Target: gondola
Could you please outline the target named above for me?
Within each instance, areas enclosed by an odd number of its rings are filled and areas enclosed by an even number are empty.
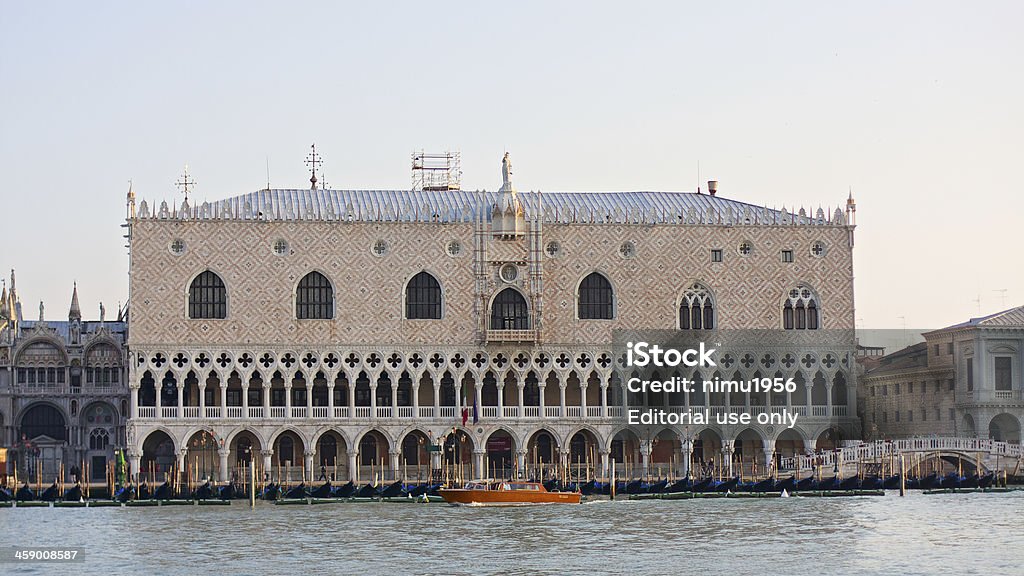
[[[836,476],[832,476],[834,477],[819,479],[814,486],[814,490],[827,491],[833,490],[837,490],[841,481]]]
[[[317,488],[310,493],[311,497],[316,498],[329,498],[332,493],[332,488],[331,483],[328,481],[322,485]]]
[[[0,488],[0,502],[7,502],[12,501],[14,497],[10,490],[4,486]]]
[[[368,483],[360,488],[355,492],[354,497],[361,498],[368,498],[375,497],[377,491],[375,486]]]
[[[938,487],[943,489],[958,488],[963,479],[957,472],[951,472],[942,477],[939,483]]]
[[[797,484],[797,480],[793,475],[784,479],[778,481],[774,488],[774,491],[780,492],[784,490],[788,493],[796,490]]]
[[[975,488],[979,487],[980,482],[980,478],[977,473],[972,475],[965,477],[960,481],[957,487],[965,489],[968,488]]]
[[[113,499],[119,502],[124,503],[130,501],[135,500],[136,496],[136,490],[134,486],[130,485],[126,486],[119,486],[115,488],[114,497]]]
[[[676,481],[666,487],[664,491],[666,493],[677,493],[690,491],[693,485],[692,480],[687,478]]]
[[[389,485],[382,487],[379,491],[379,496],[383,498],[392,498],[402,496],[403,492],[403,485],[402,481],[395,481]]]
[[[901,478],[899,474],[895,475],[892,475],[884,479],[882,483],[882,488],[888,490],[894,490],[899,488],[901,483]]]
[[[152,499],[159,500],[170,500],[173,495],[171,486],[169,482],[165,482],[159,486],[155,490],[152,495]]]
[[[750,492],[761,493],[772,492],[776,491],[775,487],[776,481],[772,478],[767,478],[755,483],[750,486]]]
[[[332,496],[338,498],[351,498],[356,489],[355,485],[351,480],[345,484],[332,489]]]
[[[580,485],[579,486],[579,490],[583,496],[589,496],[595,493],[597,489],[597,484],[596,480],[591,480]]]
[[[59,495],[59,488],[56,482],[43,491],[39,498],[41,501],[48,502],[53,502],[57,500]]]
[[[141,500],[147,500],[152,498],[152,493],[147,483],[143,482],[138,488],[138,498]]]
[[[555,479],[551,479],[543,483],[545,489],[550,492],[559,490],[560,486],[559,480]]]
[[[881,478],[877,476],[867,476],[862,479],[861,485],[861,489],[866,490],[879,490],[883,488],[883,482]]]
[[[646,488],[643,481],[638,479],[628,482],[622,492],[626,494],[641,494],[646,492]]]
[[[862,481],[860,477],[856,475],[841,480],[838,486],[839,490],[850,491],[860,489],[862,484]]]
[[[207,481],[192,492],[191,497],[192,500],[205,500],[213,498],[214,494],[213,487],[209,481]]]
[[[941,480],[937,473],[934,472],[919,480],[913,488],[919,488],[923,490],[930,490],[938,487],[941,482]]]
[[[83,501],[83,494],[82,487],[77,483],[67,490],[63,496],[62,500],[66,502],[79,502]]]
[[[801,479],[797,482],[796,491],[809,491],[814,489],[817,482],[813,476],[808,476],[808,477]]]
[[[995,472],[989,472],[979,478],[978,484],[979,488],[987,488],[991,487],[994,483],[995,479]]]
[[[301,482],[299,485],[294,487],[287,491],[284,497],[286,499],[299,499],[308,498],[309,494],[305,484]]]
[[[35,501],[35,495],[26,483],[17,490],[15,494],[15,500],[19,502],[30,501]]]
[[[647,488],[647,492],[652,494],[661,493],[664,491],[668,484],[668,480],[662,480],[650,484]]]
[[[728,480],[723,481],[714,486],[713,490],[717,492],[725,492],[734,491],[738,485],[740,481],[740,477],[735,477]]]
[[[714,478],[708,477],[696,483],[691,486],[691,492],[705,492],[710,490],[714,482]]]
[[[232,483],[224,486],[219,487],[217,493],[219,500],[230,500],[236,497],[236,491]]]
[[[273,483],[266,485],[259,497],[264,500],[275,501],[279,499],[281,492],[281,488],[279,484]]]

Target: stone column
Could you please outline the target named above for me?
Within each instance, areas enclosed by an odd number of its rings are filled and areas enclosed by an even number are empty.
[[[177,374],[175,375],[176,381],[176,392],[177,418],[183,418],[184,394],[184,380]]]
[[[219,475],[218,482],[227,482],[229,479],[229,473],[228,469],[229,465],[229,461],[230,449],[226,448],[218,448],[219,464]]]
[[[335,385],[333,380],[328,380],[327,392],[328,404],[327,406],[328,418],[333,419],[334,417],[334,395]]]
[[[314,471],[314,463],[315,451],[311,450],[304,450],[304,468],[303,477],[304,479],[308,478],[311,484],[315,480]]]
[[[722,456],[726,469],[726,475],[730,478],[734,476],[732,456],[733,454],[733,444],[734,440],[730,439],[726,439],[723,443],[722,452]]]
[[[373,419],[377,418],[376,411],[377,404],[376,400],[376,396],[377,384],[375,377],[371,379],[369,389],[370,387],[370,418]]]
[[[607,478],[610,473],[610,461],[609,463],[610,453],[606,449],[602,448],[599,452],[600,467],[598,477]]]
[[[520,449],[516,451],[516,478],[523,478],[525,475],[525,471],[527,451],[524,449]]]
[[[602,377],[600,385],[601,409],[600,414],[602,418],[606,418],[608,415],[608,400],[607,396],[609,383],[608,381],[608,377]]]
[[[431,470],[436,470],[441,469],[442,465],[441,460],[442,456],[442,452],[430,452],[430,462]]]
[[[286,380],[284,384],[285,394],[285,418],[291,418],[292,394],[292,386],[290,380]]]
[[[580,414],[582,418],[587,418],[587,386],[585,380],[581,380],[580,388],[581,400],[580,404],[581,410]]]
[[[306,414],[306,418],[312,418],[313,414],[313,398],[315,373],[312,378],[307,375],[306,380],[306,392],[307,390],[306,405],[307,409]]]
[[[775,443],[774,439],[765,442],[763,447],[764,453],[764,471],[766,474],[770,474],[774,465]]]
[[[242,397],[243,417],[248,419],[248,413],[249,401],[248,396],[249,386],[248,379],[244,379],[242,383]]]
[[[693,440],[690,436],[681,437],[680,450],[681,465],[680,475],[686,478],[691,477],[691,463],[693,447]]]
[[[163,388],[162,377],[159,381],[155,379],[155,385],[154,387],[156,392],[155,405],[156,410],[155,410],[157,418],[162,418],[162,394]]]
[[[395,480],[399,478],[400,464],[400,450],[393,450],[389,452],[390,462],[390,469],[392,473],[391,480]],[[382,479],[383,477],[383,471],[382,473]]]
[[[206,418],[205,411],[205,392],[206,386],[205,381],[199,383],[198,387],[199,399],[199,418]]]
[[[485,459],[486,451],[478,449],[473,450],[474,462],[474,467],[473,474],[474,478],[485,478],[488,476],[488,472],[485,468]]]
[[[539,397],[539,407],[538,412],[540,418],[545,418],[546,404],[545,398],[546,386],[545,382],[541,381],[538,383]]]
[[[347,454],[348,458],[348,464],[349,480],[354,482],[357,481],[357,477],[358,453],[354,450],[349,450]]]
[[[650,471],[650,461],[652,446],[651,441],[641,441],[640,445],[641,459],[641,477],[647,477]]]
[[[525,377],[520,376],[517,380],[518,409],[518,417],[520,418],[524,417],[524,399]]]
[[[560,407],[559,416],[562,417],[566,417],[566,391],[567,383],[564,378],[560,378],[559,383],[559,409]]]
[[[498,385],[496,386],[497,394],[497,418],[504,418],[504,402],[503,398],[504,392],[504,386],[503,382],[498,382]]]
[[[130,476],[135,482],[138,482],[141,471],[141,454],[133,450],[129,450],[128,453],[129,456]],[[89,482],[90,480],[83,475],[82,477],[84,482]]]
[[[139,389],[140,385],[133,381],[130,387],[130,417],[134,419],[139,417]]]
[[[271,449],[260,450],[260,454],[262,458],[262,467],[264,475],[272,473],[272,460],[273,450]],[[263,479],[258,479],[259,481]]]
[[[186,474],[186,463],[188,451],[187,448],[181,448],[176,455],[177,461],[177,468],[179,476],[178,481],[182,475]]]
[[[220,382],[220,418],[227,418],[227,411],[226,394],[228,387],[227,379],[226,378]]]

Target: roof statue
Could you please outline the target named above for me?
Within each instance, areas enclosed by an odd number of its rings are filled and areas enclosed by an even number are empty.
[[[502,171],[503,183],[500,191],[513,191],[513,187],[511,178],[513,171],[509,153],[505,152],[502,161]]]
[[[43,301],[40,301],[39,308],[39,322],[44,322],[44,305]]]
[[[100,315],[99,319],[101,323],[105,321],[105,308],[102,302],[99,305]]]

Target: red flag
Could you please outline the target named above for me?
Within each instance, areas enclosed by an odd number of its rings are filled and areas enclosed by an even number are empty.
[[[468,419],[469,413],[468,407],[463,406],[461,414],[462,420],[462,425],[465,426],[466,424]]]

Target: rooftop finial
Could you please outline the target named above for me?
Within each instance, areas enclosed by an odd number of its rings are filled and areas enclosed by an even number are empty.
[[[73,289],[73,294],[69,312],[69,321],[77,320],[81,320],[81,312],[80,308],[78,295],[77,290],[77,282],[75,282]]]
[[[312,151],[305,161],[305,162],[310,168],[311,172],[311,176],[310,180],[311,184],[311,189],[317,189],[317,179],[316,174],[317,166],[322,164],[321,156],[316,153],[314,142],[311,147]]]
[[[184,195],[185,201],[188,202],[190,188],[194,188],[197,183],[194,179],[191,179],[188,170],[188,165],[185,163],[183,176],[174,184],[177,186],[182,188]]]

